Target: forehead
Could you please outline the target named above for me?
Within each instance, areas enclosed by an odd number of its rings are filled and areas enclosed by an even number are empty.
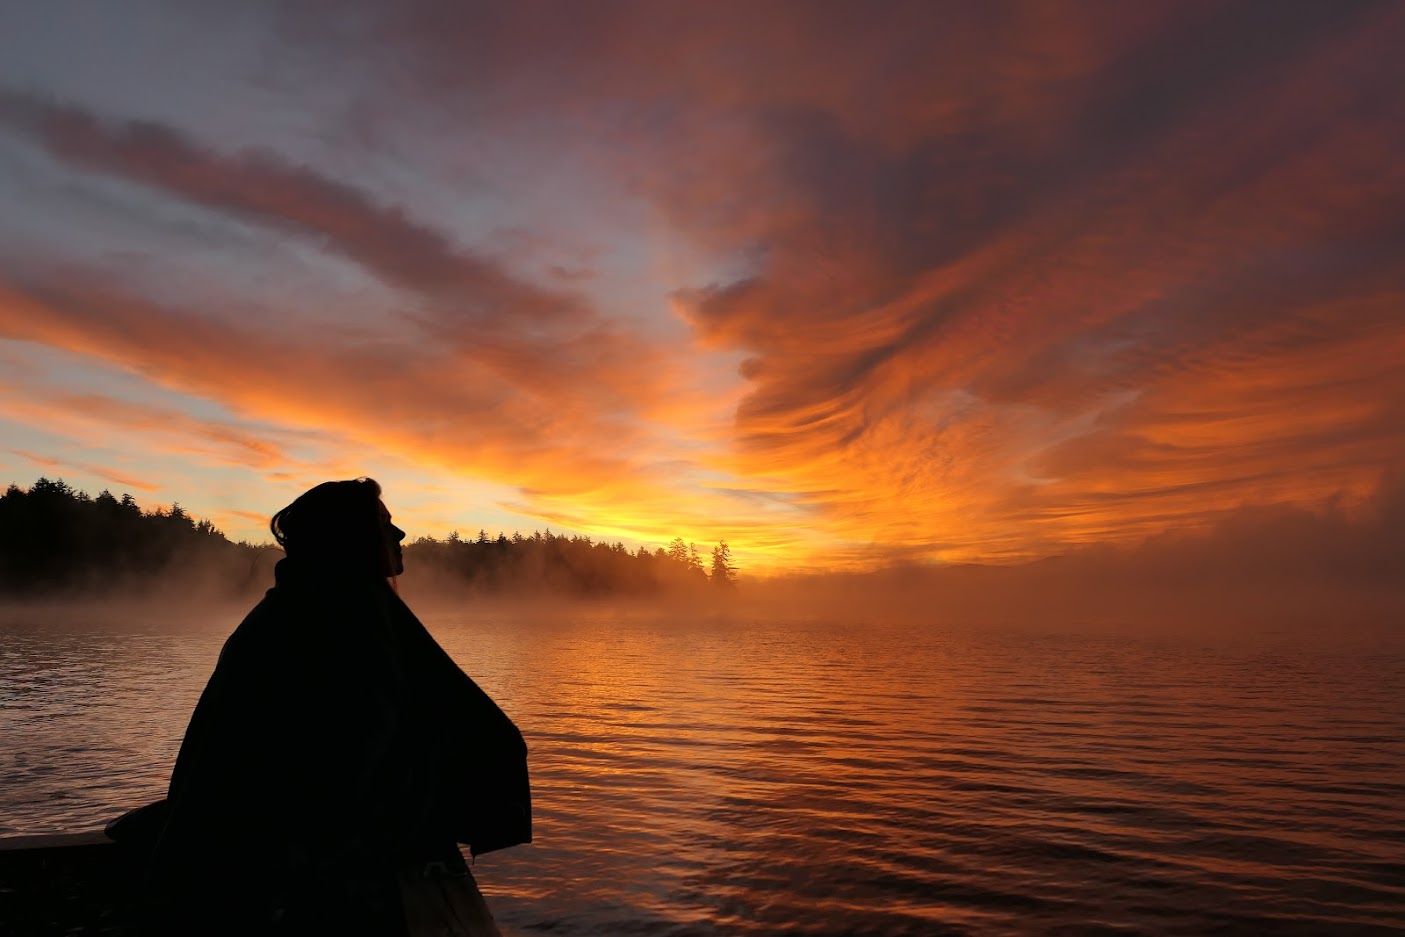
[[[390,520],[391,515],[383,500],[378,500],[378,511],[379,517],[383,520]]]

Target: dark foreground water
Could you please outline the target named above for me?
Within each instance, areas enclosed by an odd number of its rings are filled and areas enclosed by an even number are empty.
[[[1392,640],[1267,634],[1234,638],[1140,638],[1112,634],[1042,637],[800,622],[756,622],[737,615],[685,623],[643,615],[507,616],[477,612],[426,620],[448,650],[513,716],[529,739],[536,805],[536,843],[480,858],[474,871],[505,931],[515,935],[910,934],[1387,934],[1405,930],[1405,653]],[[39,628],[31,622],[0,627],[0,835],[86,829],[160,794],[191,707],[214,662],[223,635]]]

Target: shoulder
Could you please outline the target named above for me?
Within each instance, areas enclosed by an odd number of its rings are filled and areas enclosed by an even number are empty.
[[[299,640],[296,609],[291,608],[286,596],[277,595],[277,590],[269,590],[268,594],[250,611],[226,640],[220,655],[220,666],[225,667],[256,663],[266,666],[297,652],[299,645],[307,643]]]
[[[351,592],[295,590],[278,587],[270,591],[249,613],[227,640],[223,654],[237,660],[256,659],[263,663],[285,662],[300,669],[315,670],[357,668],[366,657],[379,659],[385,657],[383,612],[371,598]]]

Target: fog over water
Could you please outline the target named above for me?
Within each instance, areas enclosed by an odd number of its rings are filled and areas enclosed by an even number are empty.
[[[481,857],[474,871],[508,933],[765,934],[784,928],[807,934],[1107,933],[1388,933],[1405,925],[1405,641],[1373,629],[1256,628],[1214,636],[1064,628],[1048,633],[833,617],[776,619],[722,606],[687,615],[636,607],[480,604],[423,613],[440,642],[518,721],[530,744],[536,818],[534,844]],[[123,809],[161,795],[188,715],[238,611],[227,607],[181,629],[75,618],[55,628],[13,618],[4,626],[0,678],[5,710],[0,830],[5,835],[91,829]]]
[[[1364,511],[1236,511],[1211,533],[1158,539],[1131,551],[1092,549],[1020,567],[909,568],[744,582],[737,590],[652,599],[512,600],[402,576],[401,591],[447,650],[517,721],[530,744],[536,823],[534,844],[480,857],[474,871],[506,931],[518,934],[801,934],[1394,933],[1405,927],[1405,596],[1399,575],[1400,499],[1384,496]],[[209,602],[195,593],[172,602],[157,598],[14,603],[0,613],[0,835],[86,830],[162,793],[186,722],[223,642],[252,600]]]

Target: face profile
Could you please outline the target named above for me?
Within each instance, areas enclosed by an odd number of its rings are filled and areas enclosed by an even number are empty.
[[[392,523],[392,515],[382,499],[380,485],[368,477],[351,480],[326,482],[309,490],[273,516],[269,527],[290,560],[303,567],[344,575],[397,576],[403,573],[403,552],[401,544],[407,534]]]
[[[382,500],[378,500],[378,516],[386,561],[386,576],[398,576],[404,573],[403,550],[402,543],[406,536],[405,532],[392,523],[392,515]]]

